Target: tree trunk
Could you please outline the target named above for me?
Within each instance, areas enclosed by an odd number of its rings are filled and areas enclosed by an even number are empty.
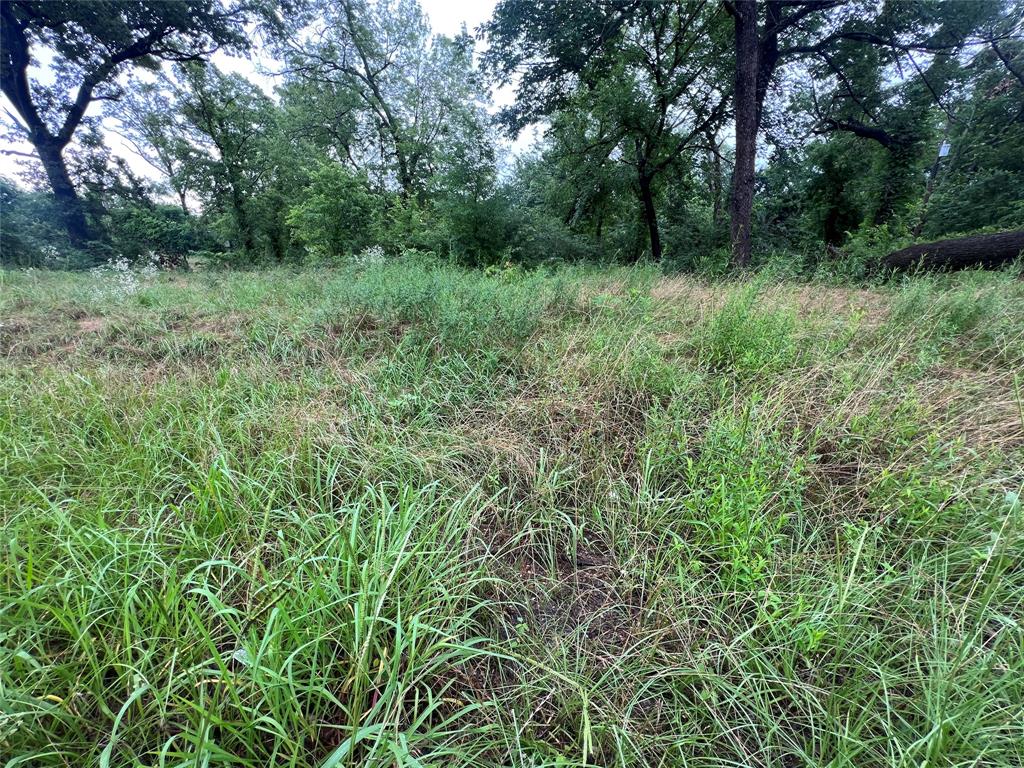
[[[397,144],[398,139],[396,136],[396,151],[395,153],[398,165],[398,169],[399,181],[401,189],[400,193],[403,200],[409,200],[415,198],[415,190],[412,175],[410,171],[408,161]]]
[[[757,20],[758,16],[756,0],[736,0],[733,6],[736,58],[734,93],[734,106],[736,129],[735,165],[732,179],[731,221],[732,263],[735,268],[743,268],[749,265],[752,247],[751,238],[751,224],[754,189],[757,128],[757,91],[759,50]]]
[[[706,150],[706,164],[708,179],[708,192],[712,205],[712,227],[716,236],[720,229],[723,222],[724,213],[723,206],[723,192],[721,158],[715,130],[709,125],[704,132],[704,138],[707,145]]]
[[[190,216],[191,214],[187,201],[187,191],[183,188],[176,188],[176,192],[179,199],[179,203],[182,210],[186,216]]]
[[[652,187],[652,179],[645,175],[641,175],[638,180],[645,224],[648,230],[652,260],[661,261],[662,250]]]
[[[996,266],[1012,261],[1024,252],[1024,229],[994,234],[987,234],[942,240],[937,242],[915,245],[888,254],[883,261],[883,266],[892,269],[905,269],[917,266],[934,269],[955,269],[973,266]]]
[[[712,200],[712,225],[717,237],[724,223],[724,212],[722,203],[723,193],[721,158],[716,148],[710,152],[711,158],[711,171],[712,177],[710,185],[710,193]]]
[[[90,239],[90,231],[85,215],[84,207],[70,178],[62,154],[61,148],[57,144],[42,142],[34,145],[48,179],[58,206],[62,220],[72,246],[81,249]]]

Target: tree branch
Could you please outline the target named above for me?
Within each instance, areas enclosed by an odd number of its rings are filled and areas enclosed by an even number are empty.
[[[38,160],[38,156],[34,153],[29,153],[11,149],[0,149],[0,154],[25,158],[34,160]]]
[[[30,62],[29,43],[26,35],[26,24],[19,22],[10,3],[0,3],[0,47],[2,54],[0,61],[0,89],[12,103],[24,122],[29,137],[43,141],[52,139],[52,135],[33,102],[27,74],[27,70]]]
[[[1024,86],[1024,71],[1015,67],[1012,60],[1001,50],[994,38],[990,42],[990,46],[1000,60],[1011,74]]]
[[[870,139],[888,148],[899,142],[888,132],[880,128],[869,126],[854,120],[842,121],[831,118],[825,118],[824,123],[830,126],[835,130],[848,132],[860,137]]]
[[[169,34],[169,27],[161,27],[153,30],[148,34],[116,53],[85,76],[79,88],[74,101],[56,138],[61,147],[65,146],[70,140],[81,121],[90,103],[96,99],[93,92],[96,87],[108,78],[121,63],[137,59],[152,53],[157,43]]]

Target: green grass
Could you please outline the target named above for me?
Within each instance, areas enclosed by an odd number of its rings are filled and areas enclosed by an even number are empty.
[[[39,766],[1020,766],[1024,752],[1024,284],[1000,273],[916,279],[868,290],[782,282],[706,283],[634,269],[475,273],[413,258],[362,270],[164,275],[124,288],[103,276],[11,271],[0,279],[0,766]]]

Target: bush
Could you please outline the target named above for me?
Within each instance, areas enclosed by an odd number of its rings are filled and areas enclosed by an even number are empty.
[[[0,264],[11,267],[73,267],[84,266],[88,259],[86,255],[72,249],[60,224],[59,212],[51,195],[41,192],[27,192],[20,189],[11,181],[0,177]]]
[[[792,364],[797,352],[794,337],[795,317],[786,310],[764,310],[759,308],[759,283],[750,283],[735,292],[706,324],[700,338],[700,356],[713,368],[751,374],[782,370]]]
[[[449,253],[460,263],[471,266],[484,266],[493,265],[511,257],[510,249],[522,228],[522,223],[507,198],[499,194],[480,200],[451,197],[441,203],[444,233]]]
[[[132,261],[154,254],[163,262],[171,264],[185,263],[190,253],[216,249],[213,235],[196,219],[177,206],[162,204],[149,205],[134,203],[120,206],[111,211],[108,223],[112,251]]]
[[[358,252],[374,243],[374,236],[379,228],[379,205],[367,188],[365,179],[349,171],[337,163],[325,163],[313,172],[310,184],[305,188],[303,199],[289,210],[286,220],[294,239],[301,243],[315,260],[338,260]]]

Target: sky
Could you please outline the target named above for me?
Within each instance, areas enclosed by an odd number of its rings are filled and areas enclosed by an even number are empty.
[[[464,22],[471,33],[481,24],[491,17],[495,4],[495,0],[420,0],[421,6],[430,19],[432,27],[435,32],[451,36],[459,32]]]
[[[457,34],[464,24],[471,34],[492,15],[496,0],[420,0],[420,4],[429,19],[434,32],[450,36]],[[273,79],[261,76],[253,62],[216,53],[213,60],[222,70],[239,73],[251,79],[268,92],[273,91]],[[148,178],[155,178],[154,170],[125,144],[117,135],[107,131],[105,135],[107,142],[113,153],[124,158],[133,172]],[[0,175],[16,179],[21,161],[16,157],[0,154]],[[527,130],[515,141],[508,144],[510,152],[517,153],[523,151],[532,145],[537,135],[536,131]],[[501,89],[496,89],[492,94],[494,105],[498,107],[512,103],[513,93],[511,86]],[[23,152],[31,152],[31,146],[25,143],[10,147]],[[0,97],[0,106],[10,110],[10,104],[4,97]],[[93,105],[92,110],[96,110],[99,105]]]

